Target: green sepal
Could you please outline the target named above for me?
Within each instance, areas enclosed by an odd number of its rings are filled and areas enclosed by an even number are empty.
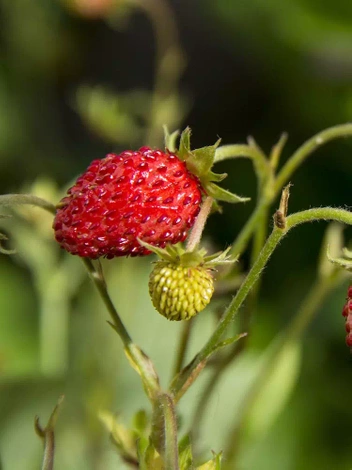
[[[208,176],[208,181],[215,182],[215,183],[223,181],[228,175],[227,173],[218,174],[211,171],[209,171]]]
[[[230,245],[226,250],[219,252],[215,253],[212,255],[206,256],[204,257],[205,265],[209,267],[220,265],[229,264],[236,262],[238,260],[238,256],[234,257],[234,256],[228,254],[230,251],[232,247]]]
[[[176,152],[176,142],[177,138],[179,135],[179,131],[177,130],[173,132],[170,134],[168,129],[166,125],[163,126],[164,134],[164,138],[165,148],[171,152]]]
[[[230,203],[235,203],[246,202],[250,200],[250,198],[238,196],[238,195],[231,193],[231,192],[220,187],[211,182],[206,187],[207,194],[217,200]]]
[[[188,126],[182,133],[180,137],[179,149],[178,150],[177,154],[180,159],[184,161],[186,161],[188,158],[190,151],[190,142],[191,130]]]
[[[191,150],[190,138],[191,136],[191,131],[188,126],[181,134],[179,148],[176,153],[181,160],[185,162],[188,169],[191,173],[198,177],[204,190],[208,196],[210,196],[216,200],[232,203],[246,202],[250,199],[248,198],[241,197],[217,186],[215,183],[219,183],[225,179],[227,175],[226,173],[221,174],[217,174],[211,171],[215,161],[216,155],[216,151],[220,144],[221,140],[220,138],[214,145]]]
[[[204,175],[211,173],[210,171],[214,163],[215,155],[217,147],[220,145],[221,139],[219,139],[214,145],[210,146],[203,147],[189,152],[192,157],[190,164],[190,169],[192,172],[192,167],[194,168],[196,173],[200,178]]]

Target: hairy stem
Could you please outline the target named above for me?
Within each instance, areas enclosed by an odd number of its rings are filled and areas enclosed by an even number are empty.
[[[276,178],[274,186],[274,193],[278,194],[283,186],[287,183],[296,169],[302,164],[304,160],[312,154],[312,153],[323,145],[330,141],[338,138],[352,136],[352,123],[338,125],[327,129],[317,134],[303,144],[292,156],[283,167]]]
[[[302,223],[320,220],[333,220],[347,224],[352,226],[352,213],[348,211],[341,209],[327,207],[325,208],[315,208],[293,214],[286,218],[286,229],[274,228],[257,259],[234,298],[224,313],[214,332],[204,346],[192,361],[188,370],[181,381],[178,382],[177,389],[173,391],[176,395],[190,377],[199,364],[215,350],[224,333],[233,320],[240,307],[255,284],[273,252],[287,232],[294,227]]]
[[[234,144],[230,145],[224,145],[217,148],[214,163],[222,161],[226,159],[240,158],[241,157],[250,158],[253,162],[258,178],[258,180],[262,180],[270,174],[271,170],[269,162],[266,158],[264,154],[258,150],[255,146],[251,145],[239,144]]]
[[[110,315],[112,321],[111,325],[118,334],[124,345],[126,354],[133,368],[137,371],[141,378],[147,395],[152,402],[154,402],[155,398],[160,391],[160,387],[158,377],[151,361],[138,346],[134,344],[117,311],[109,295],[102,271],[96,270],[91,260],[85,257],[83,261],[91,278],[95,285]]]
[[[56,207],[51,203],[39,197],[33,195],[27,194],[9,194],[5,195],[0,195],[0,206],[7,206],[9,207],[13,205],[31,205],[39,207],[44,209],[54,215],[56,214]]]
[[[160,393],[157,397],[154,406],[152,425],[151,440],[154,446],[162,457],[165,470],[179,470],[178,446],[177,431],[177,421],[174,400],[168,393]]]
[[[88,272],[90,277],[95,285],[105,305],[112,320],[113,324],[125,347],[128,347],[133,342],[118,313],[109,295],[105,281],[101,273],[96,270],[94,265],[92,261],[88,258],[83,258],[83,262]]]

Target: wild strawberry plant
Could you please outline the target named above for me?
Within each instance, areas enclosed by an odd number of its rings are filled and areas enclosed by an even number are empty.
[[[34,205],[52,214],[52,244],[56,240],[67,253],[63,255],[78,264],[80,257],[110,316],[109,324],[118,335],[131,366],[139,374],[144,391],[150,403],[149,413],[137,411],[133,428],[128,430],[110,414],[100,415],[122,459],[133,468],[174,470],[235,468],[245,420],[258,394],[283,350],[301,335],[328,292],[347,278],[346,272],[351,269],[351,256],[348,250],[342,251],[339,229],[333,226],[328,232],[316,284],[301,308],[265,358],[224,446],[205,463],[197,447],[199,429],[211,393],[227,366],[238,358],[245,349],[251,330],[261,275],[273,252],[289,231],[302,223],[324,220],[352,226],[352,213],[345,209],[330,207],[311,208],[297,213],[289,214],[290,179],[297,168],[317,149],[331,140],[352,135],[352,124],[343,124],[323,131],[306,142],[279,168],[281,154],[286,140],[284,135],[267,156],[252,139],[245,145],[215,145],[196,150],[191,150],[189,129],[182,133],[178,150],[175,145],[177,134],[167,135],[165,149],[142,148],[136,151],[129,150],[94,161],[70,189],[61,201],[47,201],[30,194],[12,194],[0,196],[0,206]],[[151,300],[156,310],[166,319],[185,323],[175,360],[176,365],[169,386],[163,386],[153,361],[133,340],[133,332],[127,331],[124,320],[126,312],[118,312],[109,294],[109,279],[105,279],[99,258],[104,257],[114,263],[113,258],[123,256],[151,257],[149,288]],[[227,191],[222,182],[226,176],[213,173],[212,166],[220,161],[243,156],[252,160],[259,185],[256,208],[230,247],[219,253],[207,253],[202,240],[203,229],[208,217],[220,207],[219,203],[238,203],[246,200]],[[191,326],[195,316],[202,322],[203,309],[208,305],[211,310],[215,293],[218,298],[225,289],[235,292],[206,342],[187,365],[184,361],[191,336]],[[187,399],[187,392],[205,368],[211,366],[211,377],[200,397],[190,429],[181,437],[178,431],[178,401]],[[44,442],[43,470],[53,469],[55,425],[61,398],[44,428],[36,418],[35,429]],[[239,275],[237,262],[252,239],[252,261],[248,271]],[[346,320],[347,345],[351,347],[351,287],[342,313]],[[240,324],[240,334],[233,336],[230,328],[244,303],[247,307]],[[273,214],[274,226],[270,235],[266,235]],[[279,196],[281,201],[276,211],[271,208]],[[1,252],[11,254],[3,246]],[[1,240],[6,242],[6,236],[1,234]],[[137,296],[139,286],[133,286]]]

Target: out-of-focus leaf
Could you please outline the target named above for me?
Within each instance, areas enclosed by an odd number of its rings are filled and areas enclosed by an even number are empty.
[[[91,130],[107,141],[120,144],[133,145],[140,141],[143,131],[143,125],[140,121],[145,119],[145,115],[141,115],[141,110],[148,110],[150,106],[150,95],[146,92],[135,92],[125,96],[118,95],[101,87],[95,87],[81,86],[76,93],[75,107],[83,120]]]
[[[221,452],[218,454],[214,454],[214,458],[211,460],[196,468],[198,469],[195,470],[221,470],[221,464],[222,454]]]
[[[99,414],[100,419],[103,423],[109,432],[113,443],[114,443],[124,459],[137,460],[137,456],[136,441],[134,437],[132,432],[125,427],[118,419],[116,416],[109,412],[101,411]]]
[[[192,468],[193,468],[193,460],[191,444],[190,436],[187,434],[180,440],[179,445],[179,464],[180,470],[188,470]]]
[[[253,403],[246,419],[246,423],[251,437],[257,436],[266,432],[286,404],[290,396],[297,381],[300,369],[301,359],[301,349],[300,342],[290,342],[285,346],[276,359],[276,362],[262,382],[262,386]],[[262,367],[266,367],[266,361],[267,357],[263,357]],[[261,370],[257,371],[260,375]],[[268,355],[272,351],[268,351]]]
[[[139,435],[143,435],[146,433],[149,422],[147,414],[145,410],[140,410],[134,415],[133,422],[133,426]]]

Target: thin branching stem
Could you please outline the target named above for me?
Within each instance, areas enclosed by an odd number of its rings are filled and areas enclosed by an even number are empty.
[[[348,225],[352,225],[352,213],[342,209],[326,207],[327,208],[315,208],[293,214],[286,218],[286,229],[274,228],[257,259],[234,298],[224,313],[215,330],[207,342],[193,360],[182,380],[177,385],[177,390],[174,391],[175,395],[190,377],[199,364],[210,355],[213,350],[215,350],[224,333],[233,320],[239,309],[253,287],[256,283],[262,271],[275,249],[286,234],[294,227],[303,223],[321,220],[334,220]]]
[[[95,285],[105,305],[112,320],[113,324],[125,347],[127,347],[133,342],[117,311],[109,295],[105,281],[102,275],[95,267],[91,259],[87,258],[83,258],[83,262],[88,272],[90,277]]]

